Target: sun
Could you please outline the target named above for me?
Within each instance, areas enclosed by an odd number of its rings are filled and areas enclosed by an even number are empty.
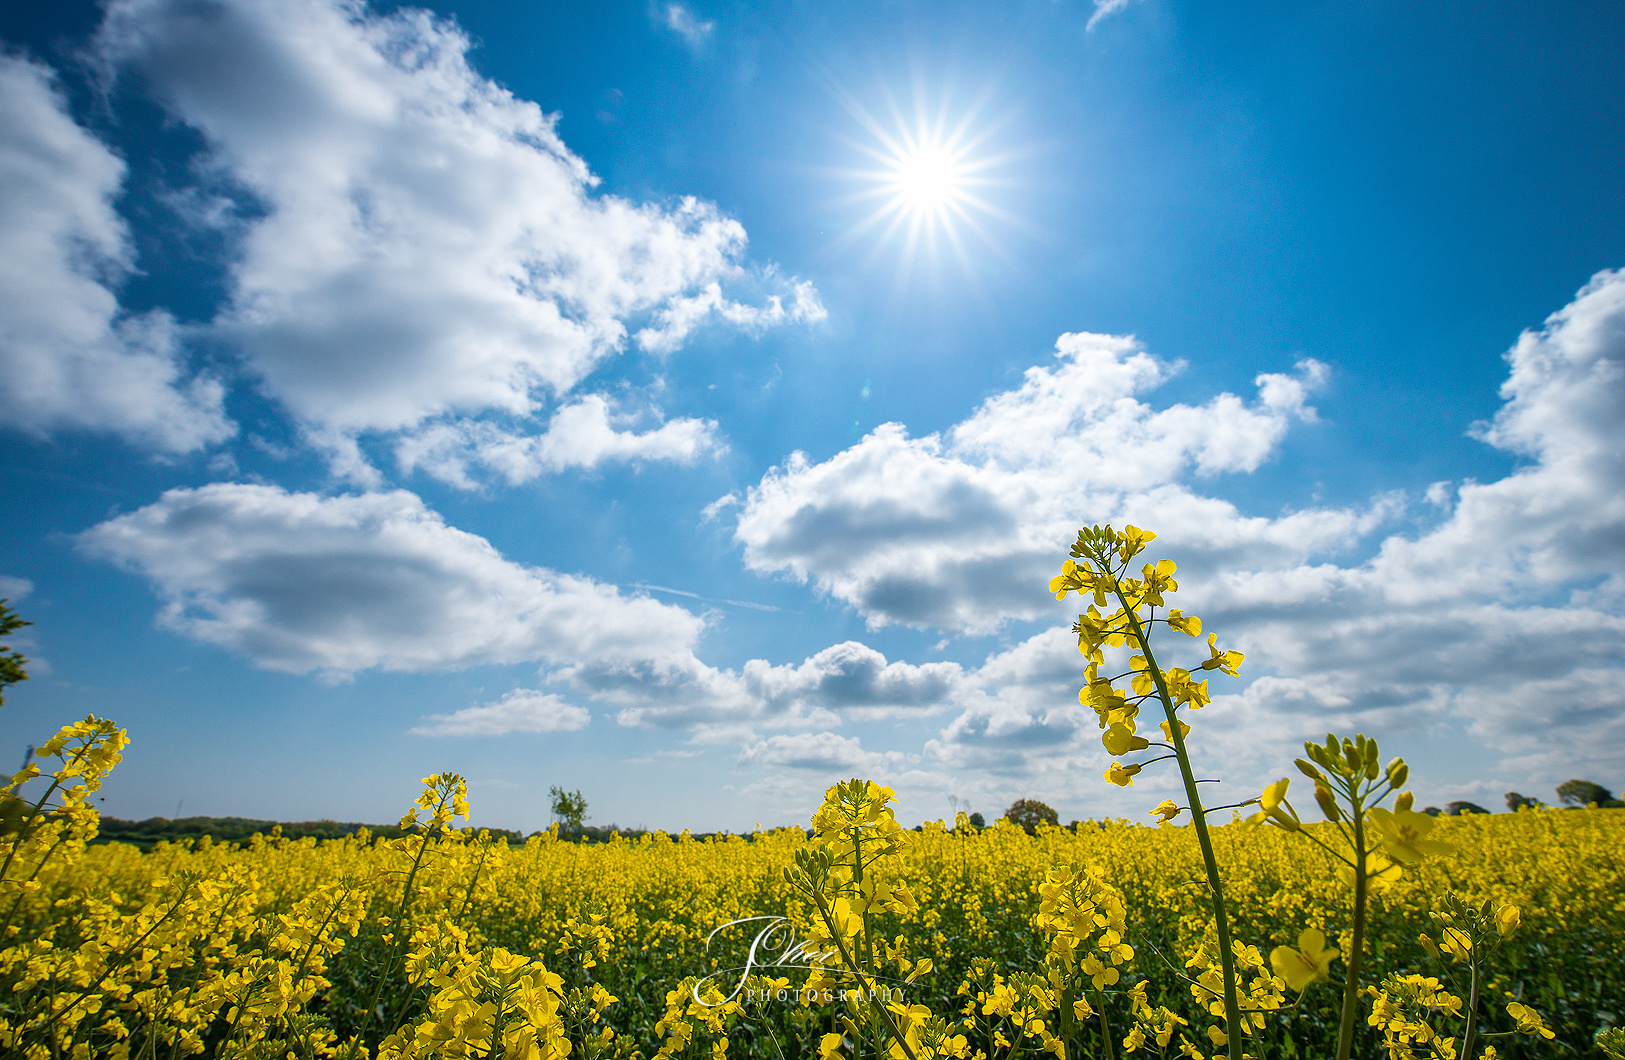
[[[966,167],[947,150],[938,144],[920,144],[907,154],[893,160],[892,187],[899,208],[919,213],[929,214],[948,209],[966,198]]]
[[[836,243],[837,251],[865,238],[873,238],[872,256],[897,248],[905,275],[916,262],[938,263],[951,255],[968,267],[987,250],[998,250],[989,222],[1015,219],[992,201],[992,192],[1010,180],[1002,173],[1013,156],[992,146],[1000,124],[984,119],[984,98],[956,111],[946,101],[933,108],[923,104],[917,92],[915,106],[908,112],[891,103],[887,122],[879,119],[870,109],[847,97],[846,111],[857,119],[866,136],[847,140],[869,163],[841,171],[855,188],[845,201],[868,209]]]

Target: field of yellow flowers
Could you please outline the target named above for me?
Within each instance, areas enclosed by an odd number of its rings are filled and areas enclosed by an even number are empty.
[[[1202,1055],[1192,1016],[1189,954],[1201,950],[1209,907],[1193,828],[1107,821],[1029,834],[1014,826],[898,829],[884,804],[865,812],[886,843],[885,883],[870,875],[874,959],[862,984],[808,958],[839,945],[821,925],[806,880],[839,828],[828,801],[815,826],[703,841],[661,834],[589,846],[543,834],[518,847],[455,826],[467,816],[466,787],[452,774],[429,778],[403,838],[292,842],[272,835],[244,844],[87,845],[97,822],[89,797],[121,756],[126,737],[109,722],[87,718],[40,749],[51,772],[32,765],[5,787],[5,840],[0,846],[0,1049],[27,1058],[322,1057],[887,1056],[1159,1053],[1159,1021],[1171,1055]],[[1593,1039],[1625,1006],[1625,811],[1588,809],[1440,819],[1434,833],[1457,851],[1414,868],[1373,897],[1367,959],[1385,972],[1450,977],[1420,942],[1447,892],[1521,910],[1521,925],[1495,956],[1484,988],[1496,1011],[1537,1011],[1554,1037],[1495,1026],[1491,1056],[1602,1056]],[[1278,829],[1213,827],[1239,947],[1295,946],[1305,928],[1323,931],[1327,946],[1348,950],[1348,891],[1326,855]],[[1338,990],[1315,983],[1301,997],[1258,970],[1264,993],[1284,1000],[1247,1042],[1251,1057],[1325,1057],[1337,1033]],[[1044,967],[1080,906],[1085,940],[1114,957],[1082,959],[1097,986],[1071,1019],[1045,994]],[[897,1038],[865,1039],[862,1012],[840,993],[863,985],[888,997]],[[1354,1056],[1383,1055],[1383,1035],[1362,1023]],[[1444,1038],[1414,1055],[1446,1056]]]

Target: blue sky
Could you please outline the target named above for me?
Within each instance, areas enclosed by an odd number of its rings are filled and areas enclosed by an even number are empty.
[[[829,781],[860,774],[893,783],[913,820],[1038,796],[1067,818],[1144,814],[1174,783],[1170,774],[1108,791],[1093,713],[1079,707],[1070,611],[1042,591],[1080,524],[1146,525],[1182,569],[1181,603],[1249,657],[1198,720],[1200,754],[1242,798],[1284,773],[1305,736],[1362,730],[1411,760],[1419,799],[1499,805],[1507,789],[1542,796],[1570,776],[1625,783],[1625,273],[1619,5],[1176,3],[1152,0],[963,4],[456,3],[424,8],[293,0],[116,0],[8,7],[0,16],[0,448],[0,589],[34,625],[19,643],[36,663],[0,714],[11,755],[89,711],[128,725],[134,742],[106,792],[109,814],[391,820],[426,772],[454,768],[471,778],[477,824],[544,827],[549,785],[582,789],[595,823],[702,830],[803,821]]]

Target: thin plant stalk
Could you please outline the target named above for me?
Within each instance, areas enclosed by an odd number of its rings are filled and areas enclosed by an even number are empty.
[[[1353,802],[1354,814],[1352,815],[1354,864],[1354,893],[1351,950],[1346,960],[1347,978],[1344,990],[1336,1060],[1350,1060],[1359,998],[1359,980],[1362,962],[1367,911],[1368,885],[1368,852],[1365,845],[1363,808],[1356,790]]]
[[[1119,579],[1113,575],[1112,587],[1128,619],[1134,640],[1144,654],[1165,712],[1201,852],[1212,898],[1224,991],[1223,1000],[1228,1030],[1228,1055],[1231,1060],[1242,1060],[1242,1042],[1243,1028],[1236,986],[1236,972],[1221,879],[1198,788],[1178,717],[1162,671],[1156,662],[1144,627],[1123,593]],[[1108,560],[1096,556],[1105,571],[1112,570]]]

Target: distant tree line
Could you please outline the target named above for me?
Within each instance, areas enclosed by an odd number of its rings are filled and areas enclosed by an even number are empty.
[[[295,840],[307,838],[330,840],[346,837],[364,829],[374,838],[397,838],[407,833],[397,825],[375,825],[327,820],[296,822],[282,822],[234,817],[215,817],[197,816],[177,819],[155,817],[134,821],[102,816],[96,842],[125,842],[147,849],[160,841],[194,841],[208,835],[214,842],[247,843],[256,833],[269,837],[279,828],[281,837]],[[494,836],[499,836],[513,842],[524,842],[521,832],[502,829],[486,829]]]

